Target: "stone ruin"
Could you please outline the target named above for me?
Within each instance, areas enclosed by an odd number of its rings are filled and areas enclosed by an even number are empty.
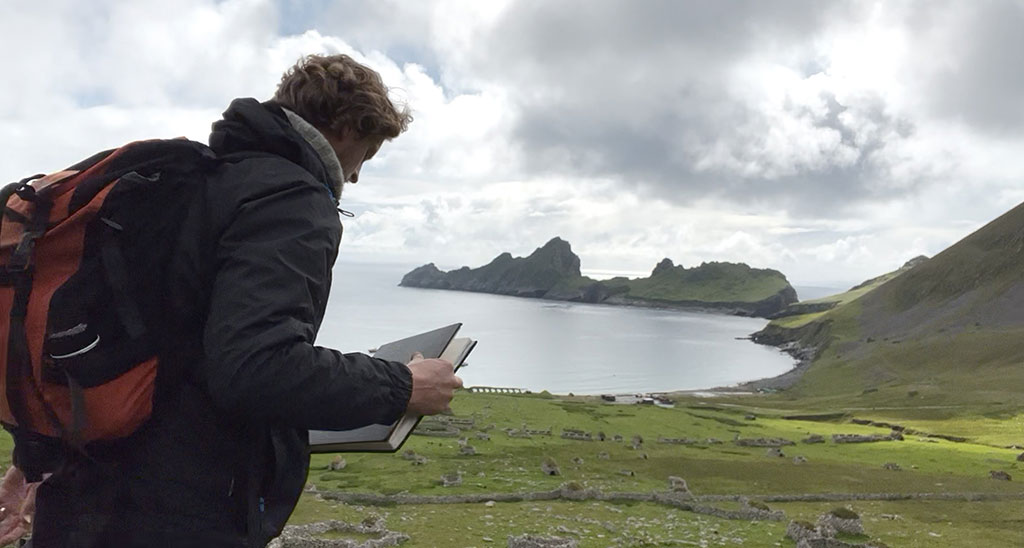
[[[702,442],[699,440],[687,438],[670,438],[659,436],[657,439],[657,443],[664,444],[689,445],[697,445]]]
[[[1011,475],[1004,471],[999,471],[993,470],[989,472],[989,474],[991,479],[1005,481],[1011,481],[1012,479]]]
[[[833,537],[835,532],[853,535],[863,535],[864,531],[863,524],[859,515],[847,508],[837,508],[818,517],[817,525],[820,530],[833,532],[824,536]]]
[[[784,512],[773,510],[765,503],[744,497],[741,501],[743,509],[747,512],[751,519],[768,520],[780,520],[784,518]]]
[[[442,474],[440,478],[440,482],[441,486],[446,487],[453,487],[458,486],[462,484],[462,472],[454,472],[452,473]]]
[[[560,475],[560,469],[556,461],[551,457],[546,457],[541,464],[541,470],[545,475],[556,476]]]
[[[790,539],[798,543],[806,539],[822,538],[826,535],[815,525],[805,521],[799,520],[791,520],[787,526],[785,536]]]
[[[676,476],[668,476],[669,489],[671,492],[680,494],[691,495],[691,493],[688,487],[687,483],[683,478]]]
[[[529,439],[533,437],[527,432],[522,430],[512,428],[508,428],[504,430],[510,438],[518,438]]]
[[[269,543],[267,548],[383,548],[397,546],[409,540],[409,535],[387,530],[384,526],[384,520],[379,517],[369,517],[357,525],[337,520],[331,520],[303,525],[287,525],[280,536]],[[346,533],[358,535],[366,535],[372,537],[365,540],[334,538],[325,538],[321,536],[330,533]]]
[[[869,435],[851,434],[833,434],[832,439],[833,443],[841,444],[842,443],[863,443],[887,441],[903,441],[903,434],[897,431],[894,431],[889,434],[873,434]]]
[[[552,436],[552,428],[542,429],[530,428],[526,423],[522,423],[520,430],[532,436]]]
[[[802,443],[808,444],[825,443],[826,441],[825,437],[821,435],[817,434],[812,434],[802,440],[801,439]]]
[[[795,445],[793,441],[781,438],[736,438],[734,441],[735,445],[745,447],[780,447],[784,446]]]
[[[518,536],[510,536],[508,539],[508,548],[578,548],[578,540],[566,537],[544,536],[536,536],[527,534]]]
[[[593,441],[593,438],[590,433],[581,432],[565,430],[561,434],[561,438],[564,439],[579,441]]]

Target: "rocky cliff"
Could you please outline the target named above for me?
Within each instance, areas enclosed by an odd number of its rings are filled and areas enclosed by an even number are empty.
[[[752,268],[744,264],[711,262],[690,269],[675,265],[668,257],[657,264],[649,277],[633,279],[621,278],[599,281],[580,275],[580,258],[573,252],[569,243],[556,237],[527,257],[515,257],[504,252],[486,265],[476,268],[465,267],[447,272],[441,271],[432,263],[414,269],[403,277],[400,286],[469,291],[567,301],[667,308],[700,309],[750,316],[767,316],[777,312],[796,300],[796,293],[782,274],[774,270]]]

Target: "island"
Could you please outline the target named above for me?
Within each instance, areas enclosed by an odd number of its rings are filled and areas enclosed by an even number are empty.
[[[797,294],[784,275],[776,270],[753,268],[743,263],[709,262],[690,268],[676,265],[668,257],[660,261],[647,278],[632,278],[618,277],[606,280],[595,280],[581,274],[580,260],[566,240],[556,237],[526,257],[514,257],[508,252],[502,253],[486,265],[476,268],[464,267],[446,272],[440,270],[432,263],[414,269],[402,278],[399,286],[465,291],[562,301],[709,311],[745,316],[769,317],[797,301]]]

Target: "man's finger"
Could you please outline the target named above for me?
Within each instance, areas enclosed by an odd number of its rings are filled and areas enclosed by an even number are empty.
[[[455,384],[455,388],[463,388],[464,384],[463,385],[463,380],[458,376],[454,376]]]

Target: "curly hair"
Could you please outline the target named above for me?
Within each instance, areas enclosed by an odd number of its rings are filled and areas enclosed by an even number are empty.
[[[388,90],[379,74],[344,54],[330,55],[310,55],[302,57],[296,64],[284,73],[274,96],[275,101],[294,112],[319,129],[341,135],[347,130],[354,130],[360,138],[376,136],[386,139],[393,139],[406,130],[412,118],[406,106],[398,107],[388,98]]]

